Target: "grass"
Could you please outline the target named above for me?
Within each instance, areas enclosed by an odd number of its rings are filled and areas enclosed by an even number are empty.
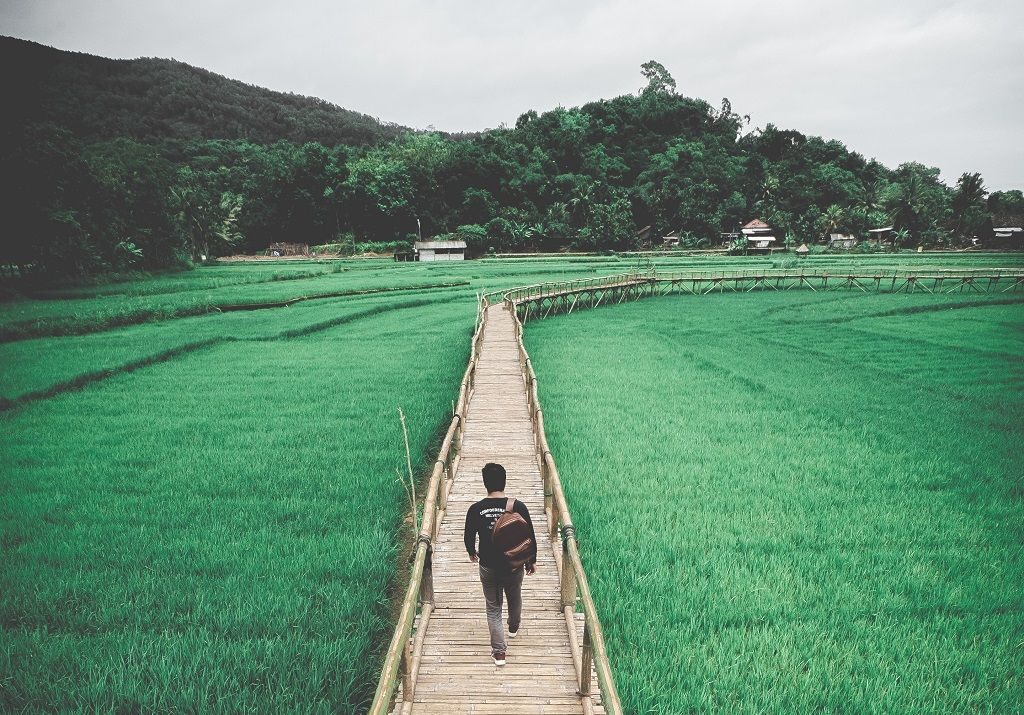
[[[37,338],[0,344],[0,395],[9,401],[75,386],[90,378],[115,374],[140,363],[159,361],[166,356],[226,340],[267,340],[303,332],[314,332],[344,322],[395,309],[467,299],[465,291],[449,290],[412,291],[391,295],[373,295],[300,303],[285,309],[221,313],[129,326],[119,329],[81,335]]]
[[[396,407],[406,410],[418,474],[431,463],[467,358],[475,293],[533,283],[622,272],[646,263],[612,256],[577,259],[505,259],[438,265],[370,261],[227,265],[136,281],[82,288],[0,303],[0,331],[19,340],[0,341],[0,394],[8,400],[0,424],[0,711],[362,711],[373,691],[388,638],[400,543],[408,542],[404,496],[393,471],[405,463]],[[828,355],[852,355],[862,362],[860,387],[912,367],[929,380],[940,380],[947,364],[913,360],[931,345],[956,344],[969,359],[957,362],[957,372],[971,379],[936,409],[968,404],[993,425],[1009,424],[1005,441],[981,444],[1008,469],[1019,467],[1019,454],[1008,445],[1018,436],[1020,375],[1004,368],[1020,355],[1019,305],[939,311],[926,297],[790,293],[786,302],[765,294],[678,300],[684,311],[664,319],[697,338],[683,364],[732,365],[755,333],[765,355],[789,363],[793,349],[775,344],[792,325],[808,336],[797,359],[821,379],[847,381]],[[659,370],[679,361],[671,336],[654,346],[637,337],[637,315],[607,331],[588,332],[608,361],[608,382],[640,380],[622,346],[635,344],[660,357]],[[612,425],[600,423],[581,442],[610,464],[655,466],[666,436],[644,441],[631,458],[608,448],[621,442]],[[770,268],[770,260],[671,256],[655,261],[664,270]],[[267,310],[206,314],[209,304],[285,301],[306,295],[367,290],[390,291],[325,298]],[[600,608],[637,609],[656,573],[649,567]],[[751,427],[738,419],[705,445],[701,460],[715,462],[719,444],[761,444],[740,439]],[[954,645],[958,654],[981,651],[975,667],[985,674],[1002,641],[977,628],[978,645]],[[814,268],[883,267],[877,257],[822,256],[809,259]],[[632,702],[660,704],[649,694],[676,680],[625,681]],[[630,425],[655,416],[603,396],[609,415]],[[624,625],[614,625],[613,655],[620,660],[640,652]],[[585,517],[586,497],[569,494],[584,536],[604,516]],[[876,347],[912,332],[914,351],[901,357]],[[574,338],[577,321],[628,314],[604,309],[562,323],[565,338]],[[978,360],[958,338],[987,325]],[[944,263],[945,257],[897,256],[886,260],[919,266]],[[722,318],[719,301],[756,311],[743,319]],[[825,466],[828,459],[797,439],[788,448]],[[973,257],[975,267],[1013,265],[1013,256]],[[910,433],[901,427],[884,447],[897,454]],[[1006,632],[1021,631],[1011,602],[1003,614]],[[606,538],[621,551],[634,543],[626,531]],[[772,389],[784,389],[786,371],[772,370]],[[786,409],[802,416],[801,394],[793,393]],[[954,534],[988,544],[954,520]],[[730,510],[742,510],[750,495],[736,491]],[[672,526],[673,538],[687,544],[698,537]],[[901,407],[904,424],[931,425]],[[863,309],[863,319],[849,320],[848,299]],[[716,521],[703,525],[710,538],[724,539]],[[844,398],[858,415],[871,403]],[[549,417],[549,429],[568,427],[561,418]],[[1002,411],[973,406],[991,398]],[[528,327],[528,341],[548,324]],[[931,399],[931,391],[898,394]],[[599,398],[576,390],[574,399]],[[837,499],[830,509],[853,508]]]
[[[527,327],[526,338],[539,381],[552,449],[560,468],[627,712],[1017,712],[1024,701],[1024,480],[1024,302],[1000,304],[995,296],[765,294],[662,298],[539,321]]]
[[[59,395],[4,415],[3,477],[0,487],[4,587],[0,596],[2,705],[3,710],[112,711],[157,710],[360,712],[368,705],[379,669],[379,655],[391,631],[389,603],[403,514],[402,492],[393,470],[405,464],[397,406],[406,410],[414,456],[429,465],[466,360],[475,307],[463,301],[395,310],[297,338],[219,344],[131,374],[118,375],[85,391]],[[432,355],[429,370],[409,369],[422,354]]]
[[[282,302],[300,297],[375,290],[411,289],[468,282],[474,290],[482,291],[533,283],[623,272],[632,268],[653,266],[668,271],[771,268],[782,260],[760,257],[665,256],[652,259],[622,258],[613,256],[564,259],[505,259],[444,263],[396,263],[386,260],[350,260],[327,263],[268,263],[219,265],[140,281],[58,291],[0,303],[0,342],[102,331],[145,322],[162,321],[214,312],[219,305]],[[967,258],[960,254],[909,254],[889,255],[823,255],[809,258],[799,264],[809,270],[840,270],[853,266],[865,268],[925,268],[969,264],[976,267],[1019,267],[1022,259],[1016,254],[983,254]]]

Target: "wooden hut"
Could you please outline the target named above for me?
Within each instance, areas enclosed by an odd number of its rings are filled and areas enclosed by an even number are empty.
[[[747,239],[747,252],[768,252],[772,249],[776,239],[772,234],[772,229],[768,224],[759,219],[754,219],[741,227],[741,233]]]
[[[1007,226],[993,228],[992,237],[990,241],[986,241],[986,245],[993,247],[1000,248],[1020,249],[1024,244],[1024,228],[1018,227]]]
[[[801,244],[795,251],[797,257],[802,258],[806,258],[810,252],[808,246],[805,244]]]
[[[857,242],[856,238],[851,235],[836,233],[830,233],[830,239],[829,246],[831,249],[846,250],[851,250],[856,246]]]
[[[881,245],[894,243],[894,226],[888,226],[868,230],[868,233],[874,241],[878,242]]]
[[[419,261],[459,261],[464,260],[467,243],[461,240],[436,240],[432,241],[415,241],[413,249]]]

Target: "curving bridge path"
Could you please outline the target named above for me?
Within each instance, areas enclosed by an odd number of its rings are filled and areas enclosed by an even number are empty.
[[[583,713],[573,649],[582,638],[582,616],[573,619],[575,633],[571,633],[561,603],[559,573],[554,555],[563,548],[559,539],[552,541],[546,527],[544,490],[513,317],[503,305],[490,305],[465,423],[460,458],[433,546],[433,608],[421,644],[413,697],[407,702],[400,688],[394,712],[417,713],[561,714]],[[538,567],[535,575],[525,578],[523,589],[523,619],[517,639],[510,640],[506,666],[493,666],[477,565],[469,562],[462,539],[467,507],[486,495],[482,488],[481,467],[491,460],[505,465],[508,475],[507,493],[525,501],[535,522],[538,541]],[[604,713],[603,707],[596,703],[593,712]]]

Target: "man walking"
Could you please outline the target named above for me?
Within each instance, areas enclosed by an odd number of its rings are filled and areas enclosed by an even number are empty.
[[[495,665],[502,666],[506,663],[506,643],[502,617],[502,596],[507,597],[509,638],[515,638],[520,625],[522,608],[521,591],[524,574],[532,575],[535,571],[537,548],[532,522],[525,504],[518,500],[514,500],[513,511],[523,517],[528,525],[532,542],[525,564],[514,569],[503,552],[493,544],[491,536],[495,524],[505,511],[509,500],[505,495],[506,471],[500,464],[488,463],[483,467],[482,474],[487,497],[471,506],[467,512],[464,533],[465,545],[471,562],[479,562],[480,577],[485,599],[492,657]]]

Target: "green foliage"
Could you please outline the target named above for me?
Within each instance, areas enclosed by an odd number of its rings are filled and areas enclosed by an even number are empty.
[[[475,251],[630,250],[639,227],[650,226],[654,237],[678,231],[689,247],[719,245],[719,236],[758,216],[795,242],[815,242],[831,231],[849,231],[864,239],[868,230],[893,223],[908,232],[907,245],[955,245],[990,236],[994,219],[1003,225],[1024,223],[1021,192],[997,192],[986,198],[981,175],[964,173],[955,191],[939,182],[937,170],[910,162],[894,171],[850,151],[841,143],[769,125],[740,136],[744,121],[724,98],[720,108],[677,94],[675,81],[663,65],[651,60],[640,67],[647,84],[638,94],[521,116],[515,127],[456,137],[387,127],[317,101],[266,92],[180,65],[153,60],[120,62],[50,50],[16,40],[0,40],[12,64],[48,69],[36,82],[21,78],[15,92],[41,92],[40,111],[15,114],[11,132],[0,135],[0,177],[11,189],[0,196],[12,237],[0,260],[6,272],[52,280],[113,270],[154,269],[233,251],[260,253],[271,243],[341,244],[345,253],[403,242],[419,229],[424,237],[449,235],[462,226],[484,227],[469,237]]]
[[[173,210],[175,226],[189,252],[193,262],[203,261],[219,255],[224,255],[235,245],[241,241],[242,236],[237,227],[238,216],[243,204],[243,198],[228,191],[218,193],[217,188],[204,179],[210,178],[198,175],[187,167],[179,172],[176,184],[170,190],[170,203]]]
[[[641,73],[648,82],[647,86],[641,91],[644,93],[664,93],[671,94],[675,92],[676,88],[676,81],[661,63],[651,60],[641,65]]]

